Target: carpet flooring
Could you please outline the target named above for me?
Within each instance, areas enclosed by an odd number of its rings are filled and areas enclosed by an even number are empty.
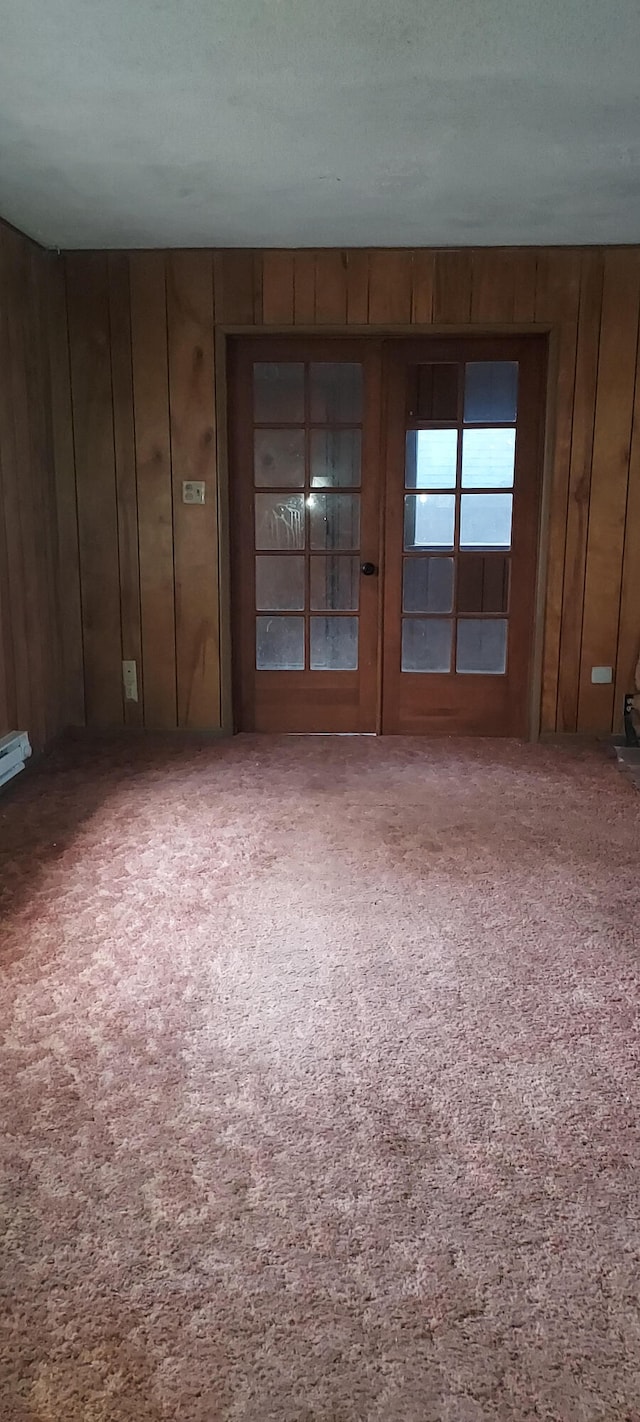
[[[602,753],[486,742],[244,738],[190,746],[161,738],[65,745],[1,800],[0,1090],[2,1094],[0,1416],[6,1422],[443,1422],[637,1422],[640,1418],[639,795]]]

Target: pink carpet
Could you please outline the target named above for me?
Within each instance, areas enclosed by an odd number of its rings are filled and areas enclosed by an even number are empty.
[[[602,754],[505,743],[246,738],[188,748],[161,739],[64,748],[0,801],[0,859],[3,907],[1,1029],[3,1275],[0,1400],[1,1422],[471,1422],[636,1422],[640,1417],[639,893],[640,797]]]

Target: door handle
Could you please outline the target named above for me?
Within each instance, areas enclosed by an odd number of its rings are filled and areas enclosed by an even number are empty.
[[[376,574],[378,570],[375,564],[371,562],[366,561],[360,564],[361,573],[365,576],[371,576]]]

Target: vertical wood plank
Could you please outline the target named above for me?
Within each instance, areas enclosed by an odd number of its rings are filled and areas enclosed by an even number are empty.
[[[56,530],[56,504],[52,441],[51,399],[45,306],[49,266],[54,257],[28,245],[28,291],[27,334],[28,356],[27,364],[30,440],[32,456],[32,491],[34,498],[31,517],[36,558],[36,580],[39,607],[38,626],[41,643],[44,680],[41,694],[45,745],[59,729],[63,685],[62,650],[58,596],[59,575]]]
[[[13,235],[0,225],[0,367],[5,376],[0,381],[0,456],[2,463],[2,484],[4,539],[3,569],[1,579],[3,640],[5,664],[5,684],[4,697],[15,718],[15,724],[5,728],[31,730],[31,681],[29,671],[29,638],[27,620],[19,499],[19,462],[15,436],[11,372],[13,360],[9,314],[16,298],[15,269],[17,250]]]
[[[433,251],[423,249],[415,251],[413,255],[412,322],[416,324],[431,324],[433,317],[433,300],[435,273],[435,256]]]
[[[365,250],[354,250],[347,253],[347,323],[352,324],[358,324],[365,325],[368,321],[369,307],[369,253]]]
[[[535,249],[514,251],[512,258],[514,276],[513,291],[513,320],[517,323],[527,324],[535,321],[535,310],[537,275],[537,253]]]
[[[566,528],[575,373],[577,331],[581,270],[581,254],[572,249],[546,251],[539,256],[536,298],[536,321],[547,325],[554,333],[555,348],[552,352],[551,377],[552,400],[555,404],[554,439],[549,455],[552,469],[549,508],[546,593],[542,674],[541,729],[546,732],[556,730],[560,634],[562,610]]]
[[[640,250],[609,249],[604,256],[604,276],[587,551],[581,667],[577,728],[582,731],[611,730],[614,712],[614,685],[591,684],[591,668],[595,665],[616,665],[630,446],[636,373],[640,292]]]
[[[369,256],[370,274],[369,297],[369,322],[373,324],[408,325],[411,321],[412,299],[412,251],[403,249],[393,250],[386,249],[372,251]]]
[[[509,323],[513,321],[515,274],[511,254],[502,249],[478,249],[472,253],[471,321],[475,324],[489,325],[501,323]]]
[[[323,250],[317,254],[316,263],[316,324],[345,325],[347,317],[347,261],[345,252],[337,250]]]
[[[122,658],[136,662],[138,701],[124,699],[124,719],[126,725],[139,726],[143,724],[143,678],[140,599],[139,541],[133,396],[129,272],[127,254],[111,253],[108,259],[111,376],[113,397],[113,416],[119,562]]]
[[[105,255],[77,253],[66,258],[66,268],[77,494],[85,676],[85,699],[87,724],[97,727],[117,726],[123,722],[117,521],[113,432],[113,409],[110,362],[107,264]]]
[[[59,575],[58,595],[61,621],[63,671],[62,710],[65,723],[80,727],[85,721],[84,663],[75,454],[74,446],[69,343],[64,259],[57,257],[51,260],[48,279],[48,329],[53,453],[56,490]]]
[[[7,534],[5,518],[4,485],[2,462],[3,458],[3,447],[0,429],[0,735],[4,735],[17,728],[17,714],[13,639],[8,568]]]
[[[13,279],[8,310],[10,366],[8,371],[12,403],[16,466],[16,503],[17,521],[16,534],[20,539],[27,649],[28,698],[30,707],[28,727],[36,744],[46,743],[48,729],[45,704],[48,670],[45,647],[47,627],[43,626],[40,581],[43,571],[44,541],[43,518],[45,501],[38,477],[41,449],[34,445],[34,422],[39,420],[33,365],[33,335],[30,308],[29,273],[30,256],[27,246],[14,232],[8,234],[13,252]]]
[[[603,265],[601,251],[591,250],[582,254],[575,385],[572,429],[559,664],[558,707],[558,731],[571,732],[577,729],[577,716],[588,517],[601,313]]]
[[[298,325],[313,325],[315,321],[316,263],[316,254],[312,251],[305,251],[296,252],[294,259],[294,322]]]
[[[640,656],[640,382],[636,371],[636,383],[625,524],[619,627],[616,666],[615,695],[613,713],[613,731],[621,729],[623,709],[623,699],[626,692],[635,690],[634,672]]]
[[[216,319],[222,325],[252,325],[257,318],[255,300],[255,262],[253,252],[244,250],[224,250],[214,253],[214,278],[216,309]]]
[[[293,254],[288,251],[266,251],[263,255],[262,280],[262,320],[265,325],[277,325],[287,326],[293,324],[294,314],[294,263]]]
[[[174,252],[168,257],[167,284],[172,469],[174,486],[174,525],[178,722],[179,726],[202,729],[221,727],[219,646],[220,628],[218,590],[218,543],[214,409],[214,323],[210,253]],[[182,480],[205,480],[207,498],[203,506],[182,503]]]
[[[435,268],[433,310],[433,320],[435,325],[457,324],[467,325],[471,318],[472,256],[470,251],[443,249],[435,252]]]
[[[130,255],[131,324],[134,409],[139,530],[140,591],[144,704],[144,723],[147,728],[168,729],[177,725],[177,704],[173,545],[173,518],[170,446],[165,271],[165,253],[157,251]]]

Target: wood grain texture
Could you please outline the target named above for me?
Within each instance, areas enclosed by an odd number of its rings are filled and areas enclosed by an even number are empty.
[[[15,352],[15,303],[19,300],[18,271],[21,253],[13,233],[0,226],[0,360],[3,377],[0,381],[0,465],[2,481],[3,523],[2,534],[0,588],[2,595],[4,732],[22,728],[32,733],[32,683],[25,589],[20,501],[21,481],[21,462],[14,425],[13,391],[15,382],[25,378],[24,369],[20,370]]]
[[[471,318],[472,274],[473,254],[466,250],[442,250],[435,253],[435,265],[433,307],[433,321],[435,325],[467,325]]]
[[[317,256],[316,267],[315,321],[319,325],[325,324],[344,326],[347,318],[347,257],[344,251],[322,251]]]
[[[619,633],[620,603],[628,487],[630,447],[636,375],[640,300],[640,251],[606,252],[604,260],[604,276],[587,548],[581,669],[578,715],[579,726],[587,731],[611,730],[614,717],[614,685],[591,683],[591,668],[595,665],[615,665]]]
[[[369,256],[369,320],[371,324],[405,325],[411,322],[412,296],[412,252],[404,249],[372,251]]]
[[[20,479],[17,492],[17,508],[22,558],[22,573],[30,694],[30,724],[33,736],[40,745],[47,741],[46,699],[47,684],[46,644],[40,625],[42,584],[47,580],[47,570],[42,563],[42,541],[47,537],[44,523],[48,510],[43,477],[39,482],[34,476],[34,467],[41,463],[41,450],[34,446],[34,430],[39,418],[38,402],[30,400],[30,391],[39,388],[34,368],[32,345],[34,338],[31,320],[29,280],[30,254],[28,247],[15,236],[14,299],[9,308],[9,335],[10,367],[8,372],[12,403],[16,461]],[[41,501],[40,517],[34,517],[37,500]]]
[[[250,325],[256,320],[261,319],[261,310],[256,305],[255,260],[253,252],[240,250],[229,250],[213,253],[214,267],[214,280],[216,307],[216,318],[221,325],[236,326]]]
[[[296,252],[294,259],[294,321],[297,326],[314,325],[316,309],[316,255],[313,251],[305,251]]]
[[[79,557],[81,574],[86,718],[89,726],[102,727],[117,726],[123,722],[118,534],[113,429],[113,396],[111,379],[107,257],[103,254],[77,253],[66,258],[66,272],[71,360],[74,441],[78,503]]]
[[[577,715],[582,627],[595,403],[597,381],[603,270],[602,253],[589,250],[581,256],[581,278],[571,445],[559,659],[557,730],[572,731],[577,726]]]
[[[510,255],[514,274],[513,291],[513,319],[515,323],[525,324],[534,321],[537,278],[537,265],[538,255],[535,249],[517,250]]]
[[[488,325],[513,322],[515,285],[515,271],[511,253],[488,249],[474,252],[472,264],[471,322]]]
[[[171,255],[178,273],[183,257],[213,264],[215,308],[201,296],[207,321],[182,317],[181,300],[170,309],[170,369],[167,364],[164,256],[138,252],[130,258],[136,375],[133,400],[126,379],[126,292],[110,289],[110,378],[113,388],[117,519],[113,520],[112,475],[102,436],[107,400],[97,399],[99,418],[91,438],[86,437],[86,384],[81,291],[69,292],[73,401],[85,433],[74,453],[63,359],[52,362],[52,424],[56,463],[60,549],[70,584],[64,582],[65,665],[75,666],[75,704],[78,708],[79,597],[73,525],[75,455],[85,551],[80,566],[84,624],[88,617],[91,668],[92,577],[86,557],[86,490],[95,466],[91,449],[97,445],[100,489],[95,490],[98,509],[104,506],[97,560],[103,570],[108,605],[116,582],[125,643],[135,631],[135,537],[130,445],[134,428],[140,503],[137,542],[143,573],[143,663],[159,680],[149,699],[149,724],[176,724],[185,717],[184,692],[192,650],[197,584],[207,602],[209,567],[217,568],[219,534],[209,527],[207,560],[198,551],[185,623],[174,608],[173,553],[178,589],[182,514],[175,500],[179,470],[205,458],[195,435],[209,428],[214,380],[211,352],[227,328],[356,328],[463,327],[476,332],[534,326],[549,332],[552,349],[549,394],[547,558],[543,676],[543,727],[549,730],[608,729],[627,677],[637,632],[637,524],[640,439],[634,404],[637,251],[590,249],[439,250],[223,252]],[[11,560],[15,619],[4,617],[10,674],[0,688],[0,707],[19,692],[28,709],[40,678],[50,676],[43,653],[41,673],[28,668],[23,642],[12,633],[26,622],[28,599],[40,606],[21,577],[22,546],[5,537],[5,556],[0,526],[0,577],[8,582],[7,559]],[[27,352],[29,318],[0,312],[0,330],[14,330],[23,382],[41,379]],[[0,393],[0,460],[14,468],[16,430],[12,399]],[[19,433],[32,472],[41,460],[47,430],[33,434],[20,404]],[[590,689],[590,665],[617,663],[617,687]],[[20,490],[13,479],[3,505],[6,527],[20,521]],[[63,355],[66,337],[59,290],[53,301],[57,334],[49,349]],[[203,378],[193,394],[188,350],[203,349]],[[602,268],[606,267],[602,344],[599,363]],[[219,656],[229,656],[222,634],[215,631]],[[207,481],[216,484],[215,464],[207,462]],[[174,467],[172,475],[169,438],[170,415]],[[225,445],[224,419],[218,444]]]
[[[173,525],[173,500],[170,451],[165,256],[162,252],[132,254],[130,261],[131,321],[134,413],[138,503],[144,723],[147,728],[168,729],[176,727],[177,715]]]
[[[613,731],[620,731],[622,726],[624,694],[635,689],[635,670],[640,658],[640,380],[636,380],[625,526],[618,638],[616,661],[615,695],[613,711]]]
[[[178,726],[194,729],[208,729],[220,726],[220,693],[216,473],[214,410],[214,334],[210,254],[205,252],[171,253],[167,267],[167,298],[172,471],[173,483]],[[183,480],[205,480],[206,489],[205,506],[185,505],[182,501]]]
[[[85,721],[84,664],[75,454],[73,428],[65,266],[63,259],[53,258],[49,262],[47,288],[48,345],[50,366],[51,420],[57,508],[57,535],[63,679],[62,703],[65,725],[82,726]]]
[[[262,321],[265,325],[288,326],[294,323],[294,255],[287,251],[268,251],[264,253],[262,265]]]
[[[413,255],[412,290],[412,314],[411,319],[414,324],[431,324],[433,317],[433,301],[435,274],[435,255],[433,251],[417,250]]]
[[[133,394],[129,275],[127,254],[110,254],[108,262],[111,373],[113,397],[113,422],[119,561],[122,659],[136,661],[138,701],[124,698],[124,719],[126,725],[139,726],[143,724],[143,678],[140,591],[139,536]]]
[[[557,724],[558,668],[563,592],[564,566],[575,376],[576,350],[581,270],[581,254],[573,249],[543,253],[538,264],[536,296],[536,321],[550,328],[554,337],[551,348],[549,429],[553,429],[553,443],[550,454],[552,472],[549,505],[546,600],[542,675],[541,724],[542,731],[553,731]]]
[[[56,528],[56,496],[50,391],[49,357],[47,336],[46,299],[50,264],[54,259],[48,253],[44,261],[35,246],[30,246],[28,266],[29,298],[29,319],[26,336],[28,382],[30,387],[42,391],[42,397],[30,406],[31,465],[30,482],[34,505],[40,504],[40,517],[34,521],[34,543],[36,552],[38,577],[38,626],[41,636],[44,629],[44,687],[40,689],[44,710],[44,744],[48,743],[58,731],[63,692],[62,646],[58,597],[59,573]]]
[[[347,255],[347,324],[366,324],[368,320],[369,306],[369,286],[370,272],[369,253],[365,251],[349,251]]]

